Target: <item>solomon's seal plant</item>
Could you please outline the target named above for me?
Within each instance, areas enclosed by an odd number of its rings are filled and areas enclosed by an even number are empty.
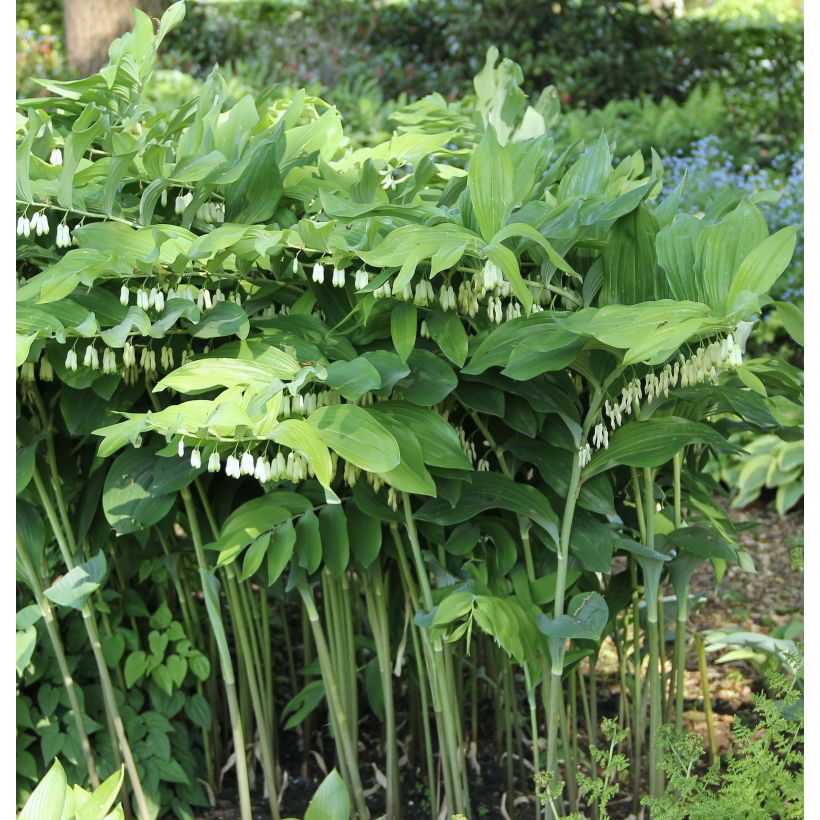
[[[580,721],[597,750],[597,655],[605,638],[617,647],[623,684],[618,725],[630,727],[630,768],[638,783],[646,770],[653,799],[664,794],[659,729],[680,707],[687,619],[682,605],[673,675],[664,673],[663,591],[668,582],[683,597],[692,561],[751,563],[702,469],[711,454],[736,452],[730,432],[799,424],[795,373],[787,365],[743,356],[743,339],[794,249],[793,228],[770,234],[756,204],[738,194],[698,218],[677,212],[681,188],[662,198],[663,168],[658,155],[631,154],[615,166],[604,134],[587,147],[554,143],[552,94],[528,107],[512,64],[490,55],[462,119],[418,103],[388,141],[368,148],[351,145],[335,107],[305,94],[245,96],[226,109],[223,79],[213,72],[197,97],[169,112],[155,111],[143,98],[161,40],[185,13],[177,2],[155,26],[138,11],[134,30],[111,45],[109,64],[91,78],[42,82],[50,96],[20,102],[17,123],[18,559],[30,614],[21,623],[20,692],[33,703],[45,651],[60,657],[63,631],[70,630],[70,651],[87,653],[82,680],[64,679],[65,698],[93,719],[76,724],[72,774],[94,780],[124,765],[128,806],[140,817],[189,816],[217,790],[224,771],[236,778],[241,816],[249,819],[254,784],[278,818],[286,745],[312,760],[320,710],[329,717],[335,762],[358,818],[376,814],[362,743],[373,740],[387,816],[401,816],[409,754],[421,773],[431,812],[471,815],[470,777],[479,744],[493,739],[505,761],[508,796],[533,788],[517,779],[513,755],[530,757],[553,817],[584,806],[576,771],[604,767],[603,800],[622,768],[614,753],[586,755],[575,740]],[[380,725],[376,739],[361,734],[362,693]],[[399,719],[407,707],[415,747],[403,750]],[[492,725],[480,726],[479,704],[492,703]],[[43,725],[31,719],[23,732],[30,746]],[[51,649],[33,625],[42,615]]]

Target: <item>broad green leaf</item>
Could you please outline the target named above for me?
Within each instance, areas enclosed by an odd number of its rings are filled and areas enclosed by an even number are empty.
[[[318,568],[321,563],[322,555],[322,544],[320,534],[319,522],[313,510],[307,510],[297,521],[295,528],[296,536],[295,551],[299,565],[306,570],[309,574],[313,574]]]
[[[804,344],[804,319],[802,310],[797,306],[791,303],[783,302],[777,302],[776,305],[779,316],[786,330],[794,341],[802,347]]]
[[[396,352],[403,361],[407,361],[415,345],[417,328],[417,310],[415,305],[410,302],[401,302],[391,310],[391,336]]]
[[[382,530],[381,523],[376,519],[365,514],[354,504],[348,504],[346,508],[348,532],[351,552],[356,561],[365,568],[369,567],[377,557],[381,549],[382,541]]]
[[[81,610],[90,596],[100,587],[105,576],[107,570],[105,555],[101,552],[85,563],[76,566],[45,590],[46,597],[55,604]]]
[[[436,499],[426,502],[415,514],[417,519],[444,525],[454,525],[470,520],[481,512],[493,509],[506,509],[530,518],[547,532],[557,544],[558,538],[557,517],[546,497],[533,487],[517,483],[503,475],[489,472],[474,473],[471,483],[463,488],[458,502],[454,507],[445,499]]]
[[[424,463],[431,466],[455,469],[471,470],[472,466],[464,453],[459,439],[454,429],[435,411],[404,402],[376,402],[370,409],[376,414],[384,413],[405,426],[411,431],[420,444]]]
[[[276,582],[293,555],[297,534],[291,519],[288,519],[274,529],[267,552],[267,582],[270,587]]]
[[[381,376],[377,368],[363,356],[351,361],[337,361],[330,364],[326,367],[327,375],[325,381],[328,386],[339,391],[342,396],[349,401],[356,402],[367,392],[376,391],[382,386]],[[415,318],[413,324],[413,342],[415,339]],[[392,316],[396,315],[395,308]]]
[[[396,390],[400,392],[403,398],[412,404],[424,407],[430,407],[440,402],[454,390],[457,384],[457,378],[452,369],[442,358],[427,350],[416,348],[409,356],[407,362],[411,369],[411,373],[396,384]]]
[[[464,363],[468,353],[468,338],[462,322],[456,314],[433,309],[427,313],[426,320],[430,335],[445,356],[460,368]]]
[[[512,209],[512,195],[513,169],[509,153],[499,146],[495,130],[492,125],[488,125],[481,141],[472,154],[468,169],[468,187],[472,205],[482,237],[489,242],[504,224]]]
[[[63,808],[66,800],[67,790],[66,775],[59,761],[55,759],[50,769],[34,790],[21,811],[18,820],[62,820]]]
[[[743,292],[759,295],[766,294],[788,265],[793,255],[796,242],[796,229],[792,226],[783,228],[767,238],[750,252],[743,260],[733,277],[726,301],[727,308],[731,311]]]
[[[350,800],[344,782],[337,771],[333,769],[319,786],[309,804],[304,816],[304,820],[346,820],[350,815]]]
[[[537,624],[539,630],[544,634],[552,638],[567,639],[581,639],[598,641],[609,617],[609,612],[607,604],[603,597],[595,592],[588,592],[574,596],[567,607],[567,613],[556,618],[552,619],[543,614],[538,617]]]
[[[634,467],[658,467],[670,461],[675,454],[689,444],[705,444],[720,452],[738,452],[739,448],[726,440],[713,428],[705,424],[676,417],[653,418],[645,420],[629,422],[613,433],[608,448],[596,452],[583,474],[586,479],[618,465]]]
[[[341,504],[324,506],[319,514],[319,523],[322,545],[324,564],[334,577],[340,577],[348,565],[350,552],[349,538],[345,513]]]
[[[604,277],[599,299],[600,305],[633,304],[663,298],[665,289],[661,284],[657,271],[655,244],[659,226],[654,214],[645,206],[641,205],[634,211],[618,219],[612,227],[602,256]]]
[[[124,765],[120,769],[106,779],[77,811],[75,820],[98,820],[106,817],[114,804],[120,791],[124,777]]]
[[[364,470],[377,473],[387,472],[397,466],[400,460],[399,448],[395,439],[382,424],[377,421],[375,415],[360,407],[350,404],[326,406],[319,408],[308,417],[308,423],[314,427],[325,444],[346,460]]]
[[[242,339],[247,337],[250,326],[246,313],[240,306],[231,301],[226,300],[217,303],[214,307],[203,314],[201,320],[195,324],[192,334],[195,338],[208,339],[234,335]]]

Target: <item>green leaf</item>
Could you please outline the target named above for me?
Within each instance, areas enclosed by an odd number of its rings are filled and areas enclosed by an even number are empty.
[[[17,820],[61,820],[67,793],[67,784],[65,772],[56,758],[51,767],[27,800]]]
[[[325,381],[328,386],[339,391],[342,396],[349,401],[356,402],[367,392],[378,390],[382,385],[381,375],[375,366],[364,357],[360,357],[351,361],[337,361],[330,364],[326,367],[327,375]],[[415,339],[415,315],[413,321],[413,343]],[[392,317],[396,317],[396,309],[394,309]],[[416,308],[412,306],[414,313]]]
[[[463,487],[458,503],[454,507],[445,499],[436,499],[426,502],[415,514],[416,519],[444,525],[458,524],[470,520],[479,513],[492,509],[505,509],[529,517],[549,534],[558,543],[557,517],[546,497],[533,487],[517,483],[503,475],[489,472],[474,473],[471,483]]]
[[[103,489],[102,506],[107,520],[118,534],[127,534],[146,530],[161,520],[171,509],[175,501],[175,492],[189,484],[204,468],[196,471],[186,459],[158,457],[155,452],[147,448],[127,450],[116,458],[109,469]]]
[[[337,504],[324,506],[319,514],[319,522],[324,562],[326,567],[334,577],[339,578],[347,566],[349,561],[350,548],[346,517],[343,507]]]
[[[567,607],[567,613],[556,618],[552,619],[543,614],[538,617],[537,622],[538,629],[544,634],[552,638],[565,639],[582,639],[598,641],[609,617],[609,612],[607,604],[603,597],[595,592],[588,592],[574,596]]]
[[[279,167],[276,157],[277,149],[277,137],[268,137],[257,142],[253,149],[253,154],[243,174],[237,181],[225,186],[225,221],[252,224],[269,221],[276,210],[283,190]]]
[[[270,587],[275,583],[290,560],[293,554],[297,536],[292,519],[288,519],[275,529],[271,537],[267,553],[267,582]],[[339,505],[331,505],[335,507]]]
[[[426,465],[455,469],[472,470],[471,463],[464,453],[458,436],[453,428],[435,411],[404,402],[376,402],[370,409],[377,415],[383,413],[405,426],[417,439],[421,447],[423,460]]]
[[[641,205],[634,211],[618,219],[612,227],[602,256],[604,277],[599,299],[600,305],[615,304],[633,304],[663,298],[664,294],[657,273],[657,260],[654,241],[660,227],[654,215],[646,206]]]
[[[744,258],[732,280],[726,301],[726,307],[732,311],[742,293],[749,292],[756,295],[766,294],[788,265],[793,255],[796,242],[796,229],[791,226],[780,229],[756,247]]]
[[[305,569],[309,574],[313,574],[318,568],[321,563],[322,555],[322,545],[320,533],[319,521],[313,510],[307,510],[298,520],[295,527],[296,535],[295,551],[299,565]]]
[[[435,609],[432,622],[432,626],[445,626],[461,618],[472,610],[473,604],[475,597],[473,593],[469,591],[461,591],[451,593],[441,601]]]
[[[124,777],[124,765],[119,770],[107,778],[79,808],[76,813],[75,820],[97,820],[108,817],[109,811],[114,804],[120,791]]]
[[[265,532],[254,540],[250,547],[246,551],[240,576],[240,580],[247,580],[256,573],[265,557],[270,543],[271,536],[270,532]]]
[[[493,125],[488,125],[481,141],[472,154],[468,168],[468,188],[472,205],[482,237],[488,242],[504,224],[512,209],[512,193],[513,171],[510,153],[500,148]]]
[[[242,307],[231,301],[225,300],[217,303],[212,309],[204,312],[199,323],[195,324],[192,334],[195,338],[208,339],[234,335],[242,339],[246,338],[250,327],[247,315]]]
[[[705,424],[676,417],[665,417],[627,423],[613,434],[608,448],[596,452],[583,474],[586,479],[618,465],[624,465],[632,467],[658,467],[670,461],[675,454],[689,444],[699,443],[708,445],[718,452],[738,452],[739,448],[727,441],[713,428]]]
[[[54,603],[61,606],[65,606],[78,610],[82,609],[88,599],[101,585],[106,573],[107,566],[104,553],[100,552],[87,562],[76,566],[65,575],[44,591],[46,596]]]
[[[411,373],[396,384],[396,390],[400,392],[404,399],[412,404],[424,407],[429,407],[439,403],[454,390],[457,384],[457,378],[452,369],[442,358],[427,350],[415,349],[408,358],[407,362],[411,369]]]
[[[447,358],[460,368],[467,358],[468,350],[468,339],[467,334],[461,321],[455,313],[432,310],[427,313],[426,320],[430,335]]]
[[[22,629],[18,629],[16,633],[16,667],[18,676],[22,676],[32,657],[36,646],[37,633],[36,629],[33,625]]]
[[[377,520],[359,510],[355,503],[346,505],[347,525],[350,545],[353,556],[360,565],[365,568],[369,567],[377,557],[381,549],[382,541],[382,530],[381,523]]]
[[[210,706],[205,698],[201,695],[197,693],[193,693],[185,702],[184,707],[185,713],[194,725],[206,731],[210,731],[212,720],[212,715]]]
[[[316,410],[308,417],[308,423],[314,427],[325,444],[347,461],[369,472],[382,473],[394,468],[399,464],[400,458],[399,448],[395,439],[382,424],[377,421],[375,415],[360,407],[350,404],[325,406]]]
[[[350,816],[350,800],[344,783],[337,771],[333,769],[322,782],[311,800],[304,815],[304,820],[347,820]]]
[[[803,313],[799,307],[793,304],[784,302],[777,302],[776,305],[778,313],[785,328],[788,333],[795,342],[801,346],[804,346],[804,320]]]
[[[129,689],[142,678],[145,673],[147,665],[147,657],[144,651],[138,650],[129,655],[125,663],[124,672],[125,684]]]
[[[276,426],[270,434],[272,440],[304,455],[310,463],[316,475],[317,480],[325,487],[329,487],[333,476],[333,467],[330,453],[321,433],[317,431],[311,415],[310,423],[299,419],[286,419]]]
[[[392,308],[391,317],[391,336],[395,350],[403,361],[407,361],[415,345],[417,328],[417,308],[412,302],[402,302]]]

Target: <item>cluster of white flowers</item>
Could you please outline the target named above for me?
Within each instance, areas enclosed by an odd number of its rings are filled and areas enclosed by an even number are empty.
[[[62,222],[57,225],[56,236],[56,244],[58,248],[70,247],[72,243],[72,239],[70,230],[67,224]]]
[[[365,269],[361,268],[356,273],[354,279],[354,285],[357,290],[361,290],[366,287],[369,283],[369,275]]]
[[[78,360],[76,352],[73,348],[68,350],[66,355],[65,366],[67,370],[77,371],[78,367]]]
[[[94,345],[87,345],[83,362],[84,367],[91,367],[91,369],[95,370],[99,369],[99,357],[97,349]]]
[[[283,395],[280,413],[281,417],[302,416],[309,415],[318,408],[341,403],[341,396],[336,390],[325,390],[321,392],[301,394],[294,396]]]
[[[432,285],[428,279],[422,278],[416,286],[413,298],[414,304],[421,307],[426,307],[435,302],[435,294]]]
[[[280,449],[274,458],[268,460],[267,455],[255,456],[247,449],[238,457],[234,454],[228,456],[225,462],[225,475],[238,479],[244,476],[251,476],[261,483],[286,480],[294,482],[298,482],[315,475],[311,465],[305,457],[293,451],[288,452],[286,457]],[[211,473],[219,472],[221,468],[221,457],[215,448],[208,457],[207,471]],[[190,455],[190,465],[196,469],[201,469],[201,454],[199,448],[194,448]],[[179,457],[185,457],[184,439],[180,439],[178,446]]]
[[[324,266],[320,262],[316,262],[313,267],[312,272],[312,282],[319,284],[324,284]]]
[[[475,464],[477,460],[477,455],[475,446],[473,442],[467,438],[467,435],[463,427],[459,425],[454,428],[465,454],[472,464]]]
[[[457,306],[456,294],[453,286],[448,284],[441,288],[439,292],[439,301],[442,308],[445,311],[451,310],[456,312]]]
[[[24,362],[20,367],[20,372],[19,376],[21,382],[28,383],[35,381],[35,370],[33,362]]]
[[[41,356],[39,363],[40,367],[39,370],[39,379],[45,382],[52,382],[54,375],[53,367],[47,356]]]
[[[389,298],[393,295],[392,290],[392,285],[389,279],[376,289],[372,291],[373,298],[378,299]],[[412,296],[412,289],[410,292],[410,296]]]
[[[487,302],[487,314],[490,321],[499,324],[503,321],[503,310],[501,300],[493,296],[490,296]]]
[[[143,348],[140,360],[140,368],[148,375],[150,375],[157,372],[156,359],[156,355],[153,349],[147,346]]]
[[[40,211],[33,214],[31,218],[24,216],[19,217],[17,223],[17,235],[28,238],[33,230],[37,236],[42,236],[48,234],[50,230],[49,223],[44,211]]]
[[[102,366],[102,372],[105,374],[113,374],[117,372],[117,363],[115,351],[107,347],[103,349]]]
[[[170,345],[166,345],[161,348],[160,359],[161,365],[163,369],[168,371],[174,368],[174,358],[173,351]]]
[[[344,287],[345,281],[345,268],[338,268],[334,267],[332,274],[332,286],[340,288]]]
[[[176,197],[175,204],[175,214],[182,214],[193,199],[193,192],[189,192],[186,194],[181,194]]]
[[[209,201],[200,205],[197,211],[197,219],[204,222],[212,224],[220,224],[225,222],[225,207],[224,203]]]
[[[638,411],[642,398],[649,402],[661,396],[668,397],[669,391],[680,383],[681,387],[689,387],[708,381],[715,382],[721,370],[742,365],[742,350],[730,332],[725,338],[713,341],[707,347],[701,346],[688,358],[681,354],[673,364],[667,363],[659,374],[649,370],[642,381],[636,377],[621,389],[620,401],[604,401],[604,413],[609,425],[609,430],[602,421],[597,423],[593,432],[592,448],[588,442],[579,451],[579,463],[582,469],[591,460],[593,446],[596,450],[608,448],[610,431],[614,431],[623,424],[624,417]]]

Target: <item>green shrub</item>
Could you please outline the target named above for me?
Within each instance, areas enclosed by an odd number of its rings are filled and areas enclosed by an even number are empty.
[[[680,189],[663,196],[663,161],[635,153],[615,163],[605,134],[582,152],[557,145],[550,133],[560,106],[549,89],[531,105],[520,87],[520,68],[490,52],[471,104],[448,106],[441,96],[390,115],[417,119],[377,145],[351,146],[338,110],[319,98],[275,87],[234,100],[217,71],[173,110],[157,110],[145,97],[163,38],[185,15],[179,2],[155,25],[138,11],[134,30],[112,44],[110,64],[82,81],[43,81],[50,97],[21,105],[17,119],[17,430],[18,686],[25,706],[21,782],[33,781],[71,731],[76,772],[125,766],[129,799],[140,817],[189,816],[225,770],[235,774],[241,817],[251,818],[251,781],[263,784],[274,818],[283,786],[281,758],[296,743],[309,761],[322,726],[356,816],[370,817],[362,743],[385,733],[378,757],[391,815],[402,805],[397,716],[412,721],[422,785],[431,813],[472,814],[466,754],[479,740],[479,697],[492,705],[496,758],[507,760],[507,793],[530,787],[516,781],[513,752],[529,732],[532,768],[559,783],[561,757],[569,807],[577,809],[578,714],[564,710],[579,689],[594,704],[596,659],[607,636],[618,644],[624,689],[620,709],[633,711],[632,771],[648,771],[650,796],[662,797],[659,732],[672,687],[660,664],[663,587],[672,585],[681,636],[685,633],[691,572],[706,559],[751,563],[704,470],[713,452],[738,452],[730,433],[793,426],[801,375],[778,361],[743,359],[742,342],[794,252],[796,231],[788,225],[771,234],[756,203],[738,192],[698,217],[679,211]],[[590,738],[597,727],[594,708],[582,719]],[[686,648],[680,639],[674,668],[683,674]]]

